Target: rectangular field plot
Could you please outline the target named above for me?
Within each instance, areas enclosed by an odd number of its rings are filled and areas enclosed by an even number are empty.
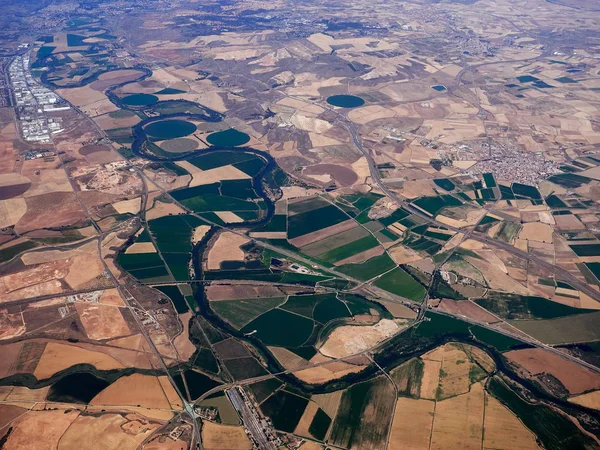
[[[332,205],[288,217],[288,237],[293,238],[307,234],[336,224],[348,220],[349,218],[343,211]]]
[[[429,450],[431,430],[433,423],[434,402],[429,400],[405,398],[400,397],[397,401],[388,448],[391,450]]]
[[[280,305],[285,301],[285,297],[275,297],[273,298],[264,298],[242,299],[230,300],[211,302],[210,306],[216,313],[236,328],[240,329],[264,313]]]
[[[311,256],[315,256],[328,251],[335,249],[339,247],[370,235],[369,232],[362,227],[358,226],[342,232],[312,243],[300,248],[302,253]]]
[[[600,339],[600,329],[598,325],[600,318],[600,312],[579,315],[563,317],[549,320],[516,320],[510,321],[511,324],[522,331],[543,342],[549,345],[575,343],[593,341]]]
[[[379,242],[372,235],[368,234],[368,235],[352,242],[317,255],[317,259],[331,263],[337,262],[358,254],[375,247],[379,246]]]
[[[353,385],[343,393],[340,405],[331,432],[330,439],[333,444],[345,448],[359,448],[367,450],[377,450],[385,448],[388,431],[391,424],[393,408],[396,401],[395,391],[387,378],[381,376],[370,381]]]
[[[359,264],[346,264],[338,266],[337,270],[351,277],[361,280],[368,280],[392,269],[396,266],[395,262],[389,257],[387,253],[382,254],[382,255],[371,258],[364,262]]]
[[[264,414],[272,419],[273,424],[276,429],[286,432],[293,432],[298,424],[309,402],[306,398],[293,394],[283,390],[280,390],[263,402],[260,406]]]
[[[426,292],[424,287],[416,281],[405,271],[399,267],[385,274],[375,281],[374,285],[390,292],[406,298],[418,301],[422,300]]]

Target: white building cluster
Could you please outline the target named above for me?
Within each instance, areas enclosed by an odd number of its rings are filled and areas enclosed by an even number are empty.
[[[51,143],[51,135],[62,131],[60,118],[48,119],[44,113],[48,112],[69,110],[70,108],[57,94],[36,82],[29,70],[30,53],[16,57],[9,66],[9,78],[15,101],[16,110],[19,121],[23,139],[28,142]]]

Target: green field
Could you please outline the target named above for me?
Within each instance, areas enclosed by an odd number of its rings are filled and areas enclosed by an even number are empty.
[[[437,215],[441,210],[447,207],[451,207],[460,206],[462,203],[456,198],[451,195],[442,195],[440,196],[422,197],[414,201],[413,200],[413,204],[428,212],[433,216]]]
[[[600,340],[600,328],[597,326],[600,319],[600,312],[593,312],[591,313],[546,320],[515,320],[509,321],[512,325],[544,343],[552,345],[585,342]]]
[[[350,219],[343,211],[332,205],[321,207],[322,208],[315,209],[288,217],[288,238],[295,238],[342,222]]]
[[[322,440],[324,439],[331,424],[332,420],[320,407],[312,420],[308,430],[310,434],[318,440]]]
[[[121,101],[124,104],[130,106],[147,106],[156,103],[159,99],[155,95],[147,94],[133,94],[122,98]]]
[[[162,140],[178,138],[188,136],[196,131],[196,125],[188,121],[175,119],[168,120],[162,120],[153,122],[147,125],[144,130],[147,135],[156,140]]]
[[[369,235],[344,245],[317,255],[317,259],[331,263],[334,263],[345,259],[363,252],[379,245],[379,242],[370,233]]]
[[[426,291],[424,287],[416,281],[405,271],[399,267],[381,276],[375,281],[374,285],[390,292],[409,299],[420,301],[424,298]]]
[[[241,329],[250,322],[262,314],[280,305],[285,301],[285,297],[277,297],[273,298],[238,299],[232,300],[210,302],[211,309],[237,329]]]
[[[313,321],[298,315],[290,313],[280,309],[272,309],[252,321],[242,328],[241,332],[246,333],[250,333],[256,330],[253,336],[261,340],[265,345],[272,346],[295,347],[301,346],[309,338],[312,333],[314,325]]]
[[[566,316],[581,314],[596,311],[571,307],[539,297],[531,296],[521,296],[514,294],[510,294],[491,292],[488,298],[474,300],[476,303],[503,319],[549,319]]]
[[[210,134],[206,140],[211,145],[219,147],[233,147],[245,144],[251,139],[246,133],[240,132],[232,128],[230,129]]]
[[[368,280],[380,274],[390,270],[396,266],[393,260],[389,257],[387,253],[382,254],[382,255],[371,258],[364,262],[357,264],[348,264],[342,265],[337,268],[338,271],[356,279],[363,280]]]
[[[307,399],[288,392],[284,390],[280,390],[271,396],[260,405],[261,409],[265,415],[271,418],[274,427],[279,430],[286,432],[293,432],[297,425],[308,403]]]
[[[181,293],[178,287],[174,285],[167,285],[161,286],[154,287],[160,291],[168,297],[172,302],[178,314],[182,314],[188,312],[189,308],[184,297]]]

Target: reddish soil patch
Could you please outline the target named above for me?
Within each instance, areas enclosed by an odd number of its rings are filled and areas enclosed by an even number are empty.
[[[575,363],[565,359],[560,356],[545,350],[536,348],[537,349],[528,349],[511,351],[504,354],[507,358],[521,366],[529,372],[534,375],[545,373],[550,374],[559,380],[568,390],[572,394],[578,394],[583,392],[600,388],[600,376],[589,370]]]
[[[290,240],[290,243],[297,247],[302,247],[309,244],[350,229],[358,226],[357,222],[353,220],[348,220],[338,224],[312,232]]]
[[[467,300],[461,301],[456,301],[445,299],[441,303],[438,308],[443,311],[464,316],[478,321],[489,323],[495,323],[499,321],[499,319],[472,302]]]
[[[79,150],[79,154],[80,154],[84,156],[97,152],[108,152],[111,150],[109,147],[102,145],[86,145],[88,146],[81,147]]]
[[[17,184],[8,186],[4,186],[0,187],[0,200],[3,200],[19,196],[25,192],[31,187],[31,183],[23,183],[21,184]]]
[[[353,185],[358,179],[358,175],[352,170],[342,166],[333,164],[319,164],[312,166],[306,167],[303,172],[305,175],[322,175],[329,174],[337,183],[339,185],[343,187]]]
[[[16,406],[8,405],[0,405],[0,430],[16,418],[21,415],[27,411],[25,408],[21,408]]]
[[[210,301],[214,301],[238,299],[264,298],[279,297],[285,296],[278,288],[270,286],[240,285],[212,285],[206,287],[206,293]]]
[[[87,217],[81,208],[74,193],[68,192],[54,192],[31,197],[26,199],[28,208],[26,213],[19,221],[15,227],[16,233],[21,233],[40,228],[60,227],[73,224]]]

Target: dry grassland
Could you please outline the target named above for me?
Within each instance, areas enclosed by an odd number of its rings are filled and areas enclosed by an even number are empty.
[[[78,450],[82,449],[109,450],[117,448],[121,450],[135,450],[159,425],[151,424],[141,417],[134,414],[129,414],[127,419],[119,414],[104,414],[98,417],[94,416],[79,416],[65,432],[59,443],[58,450]]]
[[[600,390],[595,391],[580,395],[575,397],[571,397],[569,400],[570,402],[590,408],[600,410]]]
[[[295,370],[299,369],[308,365],[308,361],[292,352],[284,348],[280,347],[267,347],[283,367],[287,370]]]
[[[123,214],[127,213],[136,214],[140,211],[141,203],[141,198],[137,197],[139,198],[134,198],[129,200],[125,200],[111,204],[116,209],[119,214]]]
[[[182,323],[183,329],[181,333],[173,340],[173,344],[176,350],[180,360],[185,361],[189,360],[194,353],[197,349],[196,348],[189,338],[189,322],[193,312],[189,311],[188,312],[179,316]]]
[[[235,426],[221,425],[206,421],[202,421],[202,441],[203,447],[207,450],[249,450],[253,448],[246,434],[243,427]]]
[[[60,371],[68,368],[76,364],[81,364],[85,363],[90,364],[100,370],[120,369],[124,367],[120,362],[110,356],[101,353],[88,350],[72,345],[60,344],[56,342],[48,342],[44,351],[33,373],[35,377],[39,380],[48,378]]]
[[[201,241],[204,237],[211,227],[208,225],[200,225],[194,229],[192,239],[192,243],[195,244]]]
[[[550,225],[543,223],[533,222],[523,224],[523,225],[519,234],[519,239],[536,241],[541,242],[553,242],[553,229]]]
[[[294,376],[308,384],[319,384],[336,379],[340,378],[350,373],[357,373],[364,369],[367,366],[349,364],[341,361],[339,362],[332,362],[332,363],[300,370],[293,373]],[[329,359],[319,354],[310,359],[311,364],[323,362]]]
[[[405,398],[402,397],[397,399],[395,412],[390,435],[388,448],[391,450],[429,450],[431,432],[433,424],[433,415],[435,407],[435,403],[429,400]]]
[[[482,382],[473,385],[469,393],[450,398],[436,403],[431,440],[431,449],[450,450],[480,450],[483,436],[484,400],[484,392]]]
[[[31,389],[20,386],[2,386],[0,389],[0,400],[7,402],[30,401],[39,402],[44,401],[51,386],[48,386],[37,389]]]
[[[218,270],[223,261],[244,261],[244,251],[239,248],[250,241],[246,237],[227,231],[223,231],[217,238],[208,253],[207,262],[207,266],[208,270]]]
[[[25,198],[10,198],[12,199],[0,200],[0,228],[8,227],[14,225],[24,216],[27,211],[27,204]]]
[[[340,390],[325,394],[316,394],[311,397],[311,400],[315,402],[321,409],[331,417],[335,419],[341,400],[344,391]]]
[[[77,303],[75,306],[86,333],[89,338],[95,340],[99,340],[110,339],[131,334],[130,330],[121,313],[120,308],[110,305],[95,304]]]
[[[424,354],[423,360],[424,364],[423,375],[421,382],[420,397],[427,399],[435,399],[439,383],[439,379],[441,367],[441,361],[426,359]]]
[[[192,177],[189,187],[194,187],[202,185],[212,184],[220,181],[229,180],[249,179],[252,177],[231,165],[219,167],[203,171],[196,167],[194,171],[187,164],[184,168],[191,173]]]
[[[156,200],[154,204],[151,209],[148,210],[146,216],[147,220],[150,220],[166,216],[170,214],[175,215],[186,213],[183,209],[174,203],[167,203]]]
[[[303,436],[312,437],[308,430],[311,424],[313,419],[319,408],[317,404],[311,401],[310,401],[305,409],[303,414],[294,431],[294,433],[298,435]]]
[[[125,254],[129,254],[150,253],[156,253],[157,251],[152,242],[138,242],[134,243],[126,249]]]
[[[483,449],[488,450],[505,448],[513,450],[531,450],[541,448],[537,445],[535,437],[522,423],[513,413],[492,396],[485,394],[485,413],[484,430]]]
[[[20,335],[25,332],[25,325],[23,317],[21,313],[9,313],[7,309],[0,309],[0,340],[9,339]]]
[[[78,417],[80,413],[78,410],[71,410],[69,413],[64,410],[57,410],[53,411],[30,411],[16,420],[12,424],[13,430],[2,448],[9,450],[24,450],[28,449],[45,450],[55,450],[59,444],[61,438],[65,432]],[[41,435],[44,439],[39,439]]]
[[[162,385],[157,377],[138,374],[129,375],[120,378],[101,392],[91,400],[90,404],[95,405],[141,406],[146,408],[155,409],[170,409],[171,405],[165,394]]]
[[[215,214],[222,220],[227,223],[239,223],[244,222],[244,219],[243,219],[233,212],[231,211],[215,211]]]

